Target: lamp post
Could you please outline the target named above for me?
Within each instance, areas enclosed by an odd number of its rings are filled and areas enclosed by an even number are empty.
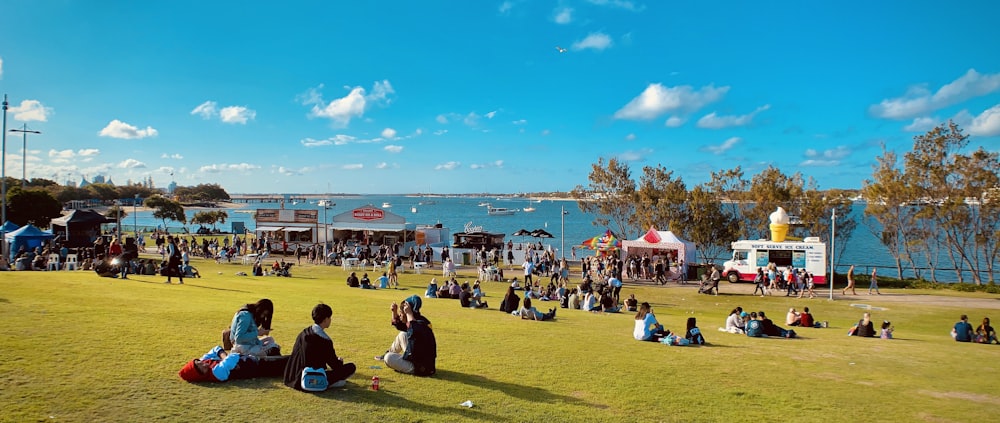
[[[22,190],[26,185],[26,141],[28,133],[41,134],[41,131],[29,130],[28,131],[26,123],[22,125],[22,129],[11,129],[10,132],[18,132],[22,133],[23,137],[22,158],[22,184],[21,182]],[[6,101],[4,103],[5,105],[4,107],[6,111]]]
[[[6,180],[5,169],[6,147],[6,119],[8,107],[7,95],[5,93],[2,104],[2,132],[0,132],[0,138],[2,138],[2,147],[0,147],[0,178],[2,187],[2,191],[0,191],[0,197],[2,197],[2,206],[0,206],[2,217],[0,220],[0,224],[6,224]],[[6,247],[5,242],[0,242],[0,253],[6,254]],[[5,237],[5,229],[0,229],[0,236]]]
[[[829,300],[833,301],[833,285],[835,281],[835,246],[836,224],[836,209],[834,208],[831,215],[831,241],[830,258],[831,262],[830,265],[830,276],[828,280],[829,288]]]
[[[121,244],[121,200],[115,200],[116,222],[116,238],[120,246]]]

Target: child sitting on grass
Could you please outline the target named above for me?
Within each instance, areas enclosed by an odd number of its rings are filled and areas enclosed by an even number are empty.
[[[548,313],[543,313],[539,311],[534,307],[532,307],[531,298],[523,298],[523,305],[521,309],[515,312],[515,315],[519,315],[522,319],[526,320],[545,321],[555,319],[556,309],[550,309]]]

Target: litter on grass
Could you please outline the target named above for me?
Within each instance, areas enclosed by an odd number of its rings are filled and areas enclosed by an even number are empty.
[[[472,401],[470,400],[468,400],[464,402],[459,405],[469,408],[472,408],[474,405]]]

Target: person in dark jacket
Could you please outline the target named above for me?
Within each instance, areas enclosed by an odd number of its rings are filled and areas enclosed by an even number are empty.
[[[332,341],[325,331],[331,325],[332,311],[330,306],[321,303],[314,307],[312,314],[314,324],[304,329],[297,337],[289,360],[284,370],[284,384],[292,388],[302,390],[301,382],[302,372],[306,367],[326,369],[327,378],[331,388],[343,387],[346,383],[346,379],[355,373],[357,367],[352,363],[344,363],[343,359],[338,357]]]
[[[520,298],[515,292],[514,286],[510,285],[500,305],[500,311],[510,313],[514,311],[519,309],[520,303]]]
[[[875,337],[876,333],[871,319],[870,313],[865,312],[862,319],[858,323],[856,326],[856,330],[853,332],[853,336],[866,337]]]
[[[387,352],[382,358],[386,365],[398,372],[420,376],[430,376],[436,373],[436,339],[429,325],[418,317],[409,301],[404,301],[400,307],[407,320],[408,328],[406,333],[407,343],[403,353],[393,352]]]

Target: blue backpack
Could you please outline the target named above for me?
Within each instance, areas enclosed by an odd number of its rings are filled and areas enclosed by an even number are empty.
[[[304,391],[316,392],[325,391],[329,385],[325,369],[317,368],[307,367],[303,369],[301,376],[301,386]]]

